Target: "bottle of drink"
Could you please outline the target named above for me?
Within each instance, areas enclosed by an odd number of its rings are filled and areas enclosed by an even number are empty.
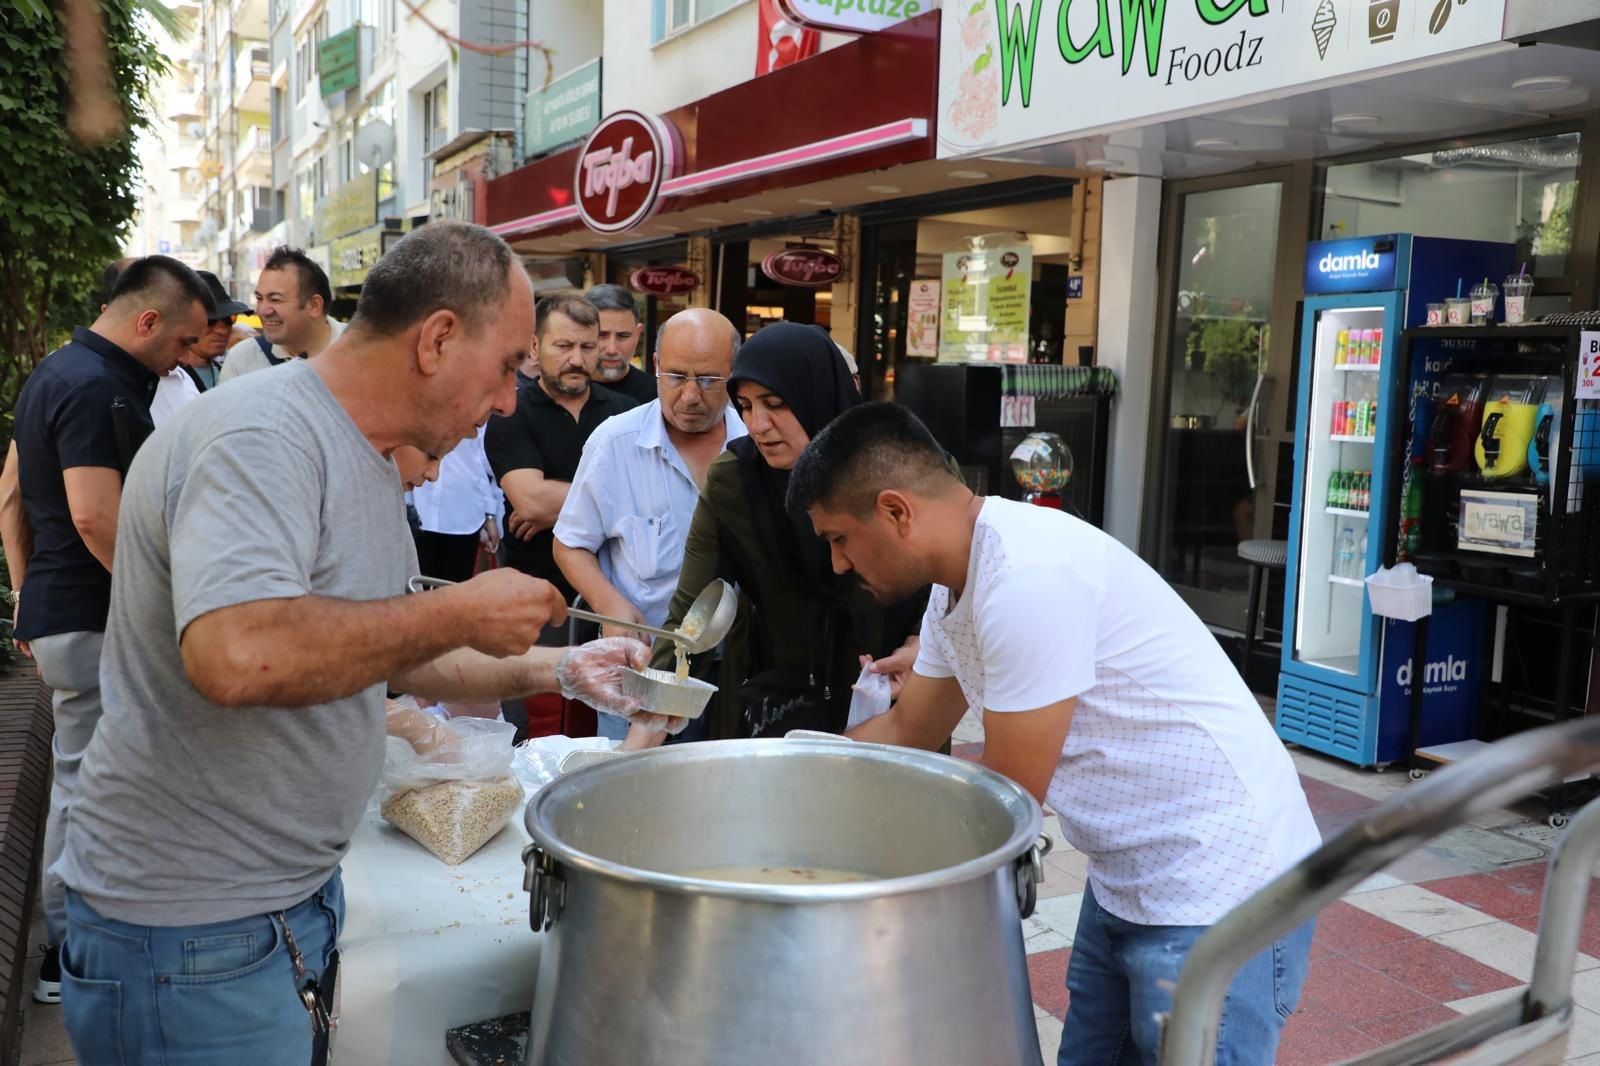
[[[1345,508],[1349,506],[1349,492],[1350,484],[1348,471],[1339,471],[1334,507]]]
[[[1360,488],[1358,509],[1365,511],[1370,511],[1371,501],[1371,471],[1361,471],[1360,476]]]
[[[1383,328],[1377,328],[1371,331],[1372,335],[1371,361],[1374,365],[1381,364],[1382,358]]]
[[[1356,541],[1352,527],[1346,526],[1341,532],[1337,540],[1334,567],[1335,576],[1345,578],[1351,577],[1355,567],[1355,559]]]
[[[1364,577],[1367,564],[1368,540],[1368,531],[1364,528],[1359,539],[1356,559],[1357,567],[1356,571],[1352,576],[1358,578]]]
[[[1345,413],[1344,427],[1342,431],[1343,435],[1352,436],[1355,434],[1355,426],[1356,404],[1350,401],[1346,401],[1344,409]]]
[[[1420,463],[1416,463],[1409,469],[1402,504],[1401,542],[1399,554],[1402,560],[1411,559],[1420,546],[1420,524],[1423,506],[1422,478],[1423,474]]]
[[[1325,505],[1329,507],[1336,506],[1335,502],[1338,477],[1338,472],[1334,471],[1330,476],[1326,492]]]
[[[1376,437],[1376,431],[1378,403],[1375,399],[1370,402],[1368,410],[1366,435],[1370,437]]]
[[[1368,436],[1368,420],[1370,416],[1370,401],[1364,398],[1356,405],[1355,436]]]
[[[1334,355],[1334,366],[1344,366],[1348,359],[1348,350],[1350,334],[1348,330],[1340,329],[1336,336]]]

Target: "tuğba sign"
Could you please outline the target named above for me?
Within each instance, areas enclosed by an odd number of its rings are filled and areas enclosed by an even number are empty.
[[[636,291],[657,296],[671,296],[692,292],[700,283],[700,277],[692,271],[677,267],[643,267],[630,274],[629,284]]]
[[[762,261],[761,270],[767,277],[782,284],[798,287],[820,288],[830,286],[843,275],[843,262],[835,255],[822,249],[808,248],[792,248],[771,253]]]
[[[589,136],[582,147],[575,179],[576,204],[582,221],[596,232],[613,233],[629,230],[649,218],[658,208],[662,182],[676,175],[682,155],[675,130],[663,119],[631,111],[619,111],[605,118]]]

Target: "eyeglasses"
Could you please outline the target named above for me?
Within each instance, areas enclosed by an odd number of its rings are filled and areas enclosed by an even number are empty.
[[[215,326],[219,324],[224,323],[230,326],[234,325],[238,316],[233,315],[218,318],[208,319],[208,326]]]
[[[673,372],[664,372],[657,370],[657,376],[659,381],[666,386],[674,389],[683,387],[689,380],[693,380],[701,392],[711,392],[726,385],[729,379],[725,377],[706,375],[690,375]]]

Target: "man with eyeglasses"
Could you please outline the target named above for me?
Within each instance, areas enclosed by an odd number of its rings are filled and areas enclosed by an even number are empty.
[[[566,498],[586,441],[602,422],[635,406],[633,400],[591,382],[598,354],[598,312],[579,295],[551,296],[537,302],[530,360],[539,374],[531,385],[518,389],[516,411],[508,416],[491,418],[483,434],[486,457],[507,501],[503,537],[506,563],[522,572],[552,582],[569,602],[575,593],[554,562],[552,530]],[[550,628],[540,640],[548,647],[566,643],[566,629]],[[517,710],[508,706],[508,721]]]
[[[658,332],[656,354],[659,399],[608,420],[590,436],[555,526],[554,558],[566,578],[595,610],[611,616],[659,626],[664,623],[682,563],[687,534],[709,466],[746,429],[729,401],[727,382],[741,337],[728,318],[711,309],[697,308],[675,314]],[[630,724],[624,718],[599,711],[599,735],[624,740]]]

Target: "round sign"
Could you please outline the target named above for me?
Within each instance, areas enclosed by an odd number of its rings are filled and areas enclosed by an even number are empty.
[[[675,175],[681,158],[676,131],[664,120],[632,111],[617,111],[603,120],[591,133],[581,149],[575,180],[576,205],[583,223],[596,232],[615,233],[631,229],[656,213],[662,183]]]
[[[842,276],[845,266],[839,257],[822,249],[810,248],[791,248],[772,253],[763,260],[761,267],[766,276],[779,283],[792,286],[820,288],[830,286]]]
[[[679,267],[643,267],[630,274],[629,283],[634,290],[656,296],[672,296],[691,292],[700,284],[700,278],[695,272]]]

